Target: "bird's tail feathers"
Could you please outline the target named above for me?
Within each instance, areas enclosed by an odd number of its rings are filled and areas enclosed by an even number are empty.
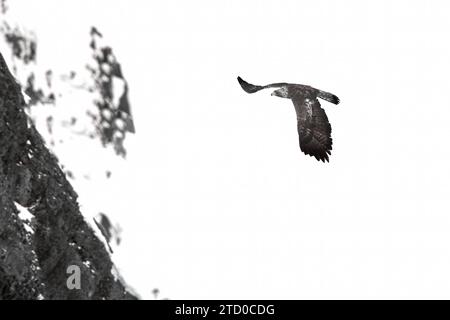
[[[323,91],[319,90],[318,97],[334,104],[339,104],[340,100],[337,96],[328,92]]]

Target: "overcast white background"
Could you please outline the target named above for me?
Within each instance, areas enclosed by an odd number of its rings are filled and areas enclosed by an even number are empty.
[[[111,44],[128,80],[137,134],[129,143],[127,166],[115,194],[111,194],[114,209],[122,212],[123,243],[117,256],[123,276],[144,298],[152,298],[151,290],[156,287],[168,298],[298,299],[303,298],[450,298],[450,222],[449,193],[450,155],[448,146],[450,106],[450,6],[447,1],[186,1],[22,1],[17,1],[22,16],[39,36],[39,63],[71,68],[83,62],[81,51],[87,52],[89,26],[95,23]],[[342,100],[339,106],[323,103],[333,129],[333,151],[329,163],[320,163],[299,151],[294,107],[290,101],[270,96],[270,90],[248,96],[235,81],[238,75],[252,83],[263,84],[281,81],[308,84],[336,94]]]

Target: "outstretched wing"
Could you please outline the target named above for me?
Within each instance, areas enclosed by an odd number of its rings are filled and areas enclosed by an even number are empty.
[[[292,99],[297,113],[297,124],[299,137],[300,149],[306,154],[314,157],[321,162],[329,161],[329,155],[331,155],[332,146],[331,127],[325,112],[321,107],[317,98],[313,96],[302,96],[298,95]]]
[[[255,85],[249,83],[245,81],[240,77],[237,78],[237,79],[243,90],[247,92],[248,93],[254,93],[263,89],[274,87],[280,87],[288,84],[286,83],[275,83],[263,86]]]

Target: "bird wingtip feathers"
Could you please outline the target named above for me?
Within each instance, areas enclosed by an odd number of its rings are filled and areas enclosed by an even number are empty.
[[[237,79],[241,87],[245,92],[250,93],[254,93],[262,89],[262,87],[253,85],[247,82],[240,77],[238,75]]]
[[[246,91],[247,91],[246,89],[249,85],[249,83],[245,81],[239,76],[238,75],[237,79],[242,88]]]
[[[312,157],[313,157],[318,161],[320,162],[321,161],[324,163],[329,163],[329,155],[331,155],[331,153],[330,151],[326,151],[326,153],[318,154],[307,154]]]

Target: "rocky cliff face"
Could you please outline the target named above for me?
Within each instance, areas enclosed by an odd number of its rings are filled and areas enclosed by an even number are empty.
[[[0,68],[0,298],[5,299],[130,299],[134,298],[114,274],[113,265],[103,243],[95,235],[81,215],[77,201],[77,195],[68,182],[56,159],[46,147],[40,135],[24,111],[25,104],[20,87],[11,74],[1,55]],[[70,274],[67,269],[71,266],[77,266],[80,271],[81,289],[71,289],[67,285]]]
[[[20,14],[10,15],[9,2],[2,0],[0,4],[0,44],[2,48],[0,66],[0,299],[131,299],[136,298],[127,291],[112,261],[112,248],[120,243],[120,227],[116,224],[119,219],[111,219],[110,209],[115,207],[109,193],[117,184],[112,181],[120,165],[124,165],[126,155],[125,140],[127,133],[135,133],[128,96],[128,84],[111,47],[104,43],[103,35],[93,26],[89,37],[86,33],[86,48],[80,48],[80,54],[87,53],[86,65],[80,65],[77,70],[63,70],[61,74],[54,71],[51,65],[44,67],[38,62],[38,36],[20,21]],[[74,265],[80,272],[80,289],[69,289],[67,283]],[[83,209],[83,216],[79,209],[79,202]],[[72,186],[79,192],[79,199]]]

